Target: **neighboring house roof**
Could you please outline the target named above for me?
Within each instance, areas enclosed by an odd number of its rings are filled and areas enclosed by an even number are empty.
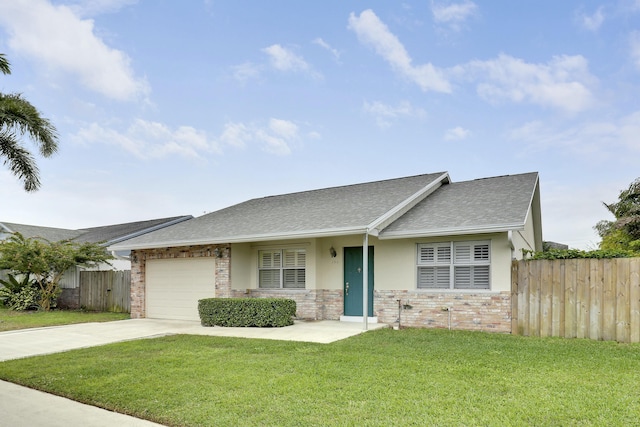
[[[83,229],[77,230],[82,233],[75,240],[86,242],[105,242],[112,244],[135,237],[142,234],[157,230],[161,228],[176,224],[194,218],[189,214],[188,216],[180,216],[128,223],[106,226]]]
[[[77,230],[64,229],[38,226],[4,222],[0,222],[0,228],[4,234],[19,233],[26,238],[40,238],[51,242],[56,241],[73,239],[79,236],[80,232]]]
[[[524,228],[526,217],[538,188],[538,174],[533,173],[484,179],[451,184],[447,172],[437,173],[253,199],[188,221],[112,245],[111,250],[156,248],[202,244],[231,243],[369,233],[380,238],[400,238],[409,235],[457,234],[467,231],[488,232]]]
[[[99,227],[75,230],[19,224],[6,222],[0,222],[0,238],[4,235],[17,232],[28,238],[40,238],[51,242],[63,240],[74,240],[82,242],[103,243],[106,245],[112,244],[146,233],[193,218],[191,215],[128,223]]]

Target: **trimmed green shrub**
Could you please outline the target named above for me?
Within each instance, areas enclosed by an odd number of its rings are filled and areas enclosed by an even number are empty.
[[[290,299],[278,298],[208,298],[199,300],[198,305],[199,314],[202,326],[247,327],[280,327],[292,325],[296,310],[296,302]]]
[[[600,250],[584,251],[576,249],[551,249],[541,252],[537,252],[523,249],[523,254],[526,259],[540,260],[541,259],[549,260],[568,259],[600,259],[623,258],[640,257],[640,252],[628,250]]]

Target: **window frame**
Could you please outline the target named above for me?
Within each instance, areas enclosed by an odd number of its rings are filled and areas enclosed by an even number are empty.
[[[307,265],[306,261],[307,255],[305,248],[282,248],[264,249],[258,250],[257,289],[262,290],[302,290],[306,289],[306,273]],[[270,254],[269,261],[265,266],[266,254]],[[268,277],[262,272],[269,272],[276,273]],[[275,284],[278,286],[264,286],[265,283],[271,285]],[[270,282],[263,281],[263,277]]]
[[[417,290],[438,291],[491,291],[491,240],[475,240],[471,241],[449,241],[426,243],[417,243],[416,248],[416,286]],[[448,286],[443,285],[448,281]]]

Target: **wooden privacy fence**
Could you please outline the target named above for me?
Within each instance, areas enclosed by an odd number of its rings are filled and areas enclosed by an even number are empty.
[[[80,272],[79,294],[80,306],[90,310],[118,312],[130,312],[130,291],[131,273],[129,269],[125,271],[84,271]]]
[[[640,258],[619,258],[611,259],[524,260],[512,262],[512,333],[517,335],[536,336],[548,336],[572,338],[588,338],[598,340],[613,340],[621,342],[640,342]]]

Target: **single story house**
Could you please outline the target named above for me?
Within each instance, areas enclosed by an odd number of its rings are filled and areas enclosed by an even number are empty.
[[[537,173],[501,176],[454,183],[447,172],[435,173],[254,199],[168,227],[111,245],[110,250],[131,250],[132,275],[131,296],[131,314],[133,318],[198,319],[197,300],[208,297],[284,297],[296,300],[298,318],[390,323],[399,322],[402,326],[445,327],[509,332],[511,328],[511,260],[522,258],[522,249],[542,250],[539,178]]]
[[[119,224],[80,229],[66,229],[4,222],[0,222],[0,241],[6,239],[12,234],[17,232],[26,238],[34,238],[53,242],[67,240],[82,242],[98,243],[105,247],[109,246],[130,238],[134,237],[191,219],[192,215],[187,215]],[[104,263],[90,269],[77,267],[69,270],[65,273],[60,282],[62,293],[58,301],[60,306],[74,308],[79,307],[79,281],[80,271],[130,270],[131,266],[128,250],[113,252],[114,258],[109,264]]]

